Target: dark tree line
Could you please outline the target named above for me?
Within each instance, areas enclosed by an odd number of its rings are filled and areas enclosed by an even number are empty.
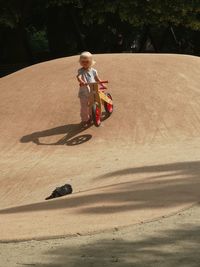
[[[10,0],[0,0],[0,65],[27,65],[48,59],[64,56],[76,54],[84,50],[89,50],[96,53],[129,52],[159,52],[182,53],[200,55],[200,0],[108,0]]]

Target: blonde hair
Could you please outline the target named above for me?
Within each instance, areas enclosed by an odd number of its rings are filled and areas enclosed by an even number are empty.
[[[93,58],[93,56],[90,52],[86,51],[85,51],[81,53],[80,56],[79,62],[81,62],[82,59],[86,58],[87,59],[91,62],[91,66],[93,66],[96,62]]]

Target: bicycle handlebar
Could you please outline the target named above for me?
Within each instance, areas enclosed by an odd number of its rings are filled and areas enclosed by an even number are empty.
[[[108,80],[104,80],[97,83],[103,84],[104,83],[108,83]]]

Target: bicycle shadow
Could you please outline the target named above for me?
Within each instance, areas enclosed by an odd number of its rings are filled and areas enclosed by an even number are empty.
[[[35,132],[25,136],[21,137],[20,142],[23,143],[33,142],[37,145],[62,145],[73,146],[82,144],[88,141],[92,138],[92,134],[87,134],[77,135],[79,134],[90,128],[90,127],[94,125],[92,123],[86,126],[84,126],[79,123],[80,124],[71,124],[60,126],[53,128],[41,131]],[[59,134],[64,134],[66,135],[57,141],[52,143],[45,143],[40,141],[40,138],[53,136],[56,135],[61,135]],[[104,121],[109,118],[109,115],[103,111],[102,116],[102,121]]]
[[[83,132],[92,126],[93,125],[84,126],[80,124],[68,124],[70,125],[65,125],[45,130],[32,133],[28,135],[21,137],[20,141],[21,143],[25,143],[32,142],[37,145],[62,145],[73,146],[82,144],[88,141],[92,138],[92,134],[77,135]],[[66,135],[57,141],[52,143],[45,143],[40,140],[40,138],[53,136],[56,135],[61,135],[59,134],[64,134]]]

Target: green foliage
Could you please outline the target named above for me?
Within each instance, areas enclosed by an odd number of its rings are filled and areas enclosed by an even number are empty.
[[[136,27],[146,25],[157,25],[161,26],[172,25],[176,26],[181,25],[195,30],[200,29],[200,0],[158,0],[123,0],[125,1],[117,0],[108,1],[102,0],[95,1],[91,0],[86,1],[82,1],[82,15],[84,23],[88,24],[92,24],[95,22],[101,24],[105,21],[105,14],[116,14],[121,21],[125,21]],[[70,2],[75,2],[73,1],[67,1]]]
[[[80,0],[48,0],[46,4],[47,9],[49,7],[60,7],[68,5],[73,5],[73,6],[78,8],[82,8],[82,1]]]
[[[168,51],[188,52],[199,55],[200,9],[200,0],[0,0],[0,37],[5,35],[10,36],[1,41],[0,46],[10,48],[9,42],[14,43],[20,43],[16,49],[16,55],[21,53],[20,49],[25,51],[24,54],[40,54],[45,53],[52,57],[70,55],[81,51],[87,49],[93,52],[113,52],[116,48],[119,34],[122,33],[124,44],[122,51],[130,51],[131,43],[137,43],[139,48],[140,47],[148,30],[150,30],[160,49],[160,44],[167,29],[175,29],[175,44],[175,49],[173,51],[173,40],[165,41]],[[5,54],[9,55],[9,51]],[[141,49],[136,50],[141,52]]]
[[[17,1],[6,1],[0,0],[0,26],[8,27],[11,28],[15,28],[16,25],[20,22],[21,16],[19,10],[16,5],[15,2]]]
[[[104,24],[107,15],[114,14],[121,20],[129,23],[135,27],[146,25],[158,25],[163,26],[171,24],[176,26],[181,25],[196,30],[200,29],[200,0],[108,0],[110,1],[102,0],[93,1],[95,0],[42,0],[37,2],[36,0],[38,8],[44,5],[48,8],[51,7],[64,7],[71,6],[77,9],[77,13],[80,13],[83,23],[87,25],[96,24]],[[10,0],[6,1],[0,0],[1,9],[0,10],[0,25],[4,25],[13,28],[20,21],[21,17],[20,2],[22,1]]]
[[[48,42],[46,32],[47,31],[43,30],[37,31],[34,27],[30,27],[27,31],[28,31],[29,41],[30,39],[30,45],[32,49],[32,52],[35,53],[42,51],[47,51],[49,50],[48,46]]]

